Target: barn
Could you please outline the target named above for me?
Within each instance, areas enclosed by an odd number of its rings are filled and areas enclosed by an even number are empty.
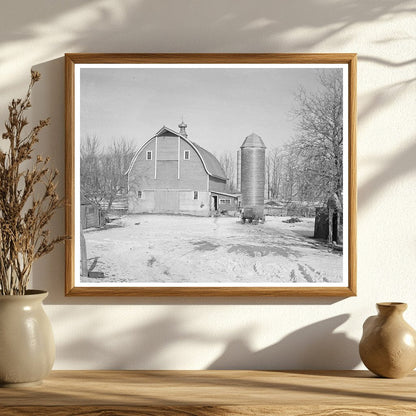
[[[180,132],[176,132],[167,127],[163,127],[137,150],[127,171],[128,191],[128,213],[158,213],[185,214],[201,216],[209,216],[216,212],[227,211],[232,207],[237,207],[237,196],[225,193],[227,181],[225,173],[216,157],[208,151],[189,139],[186,130],[187,125],[183,122],[179,124]]]

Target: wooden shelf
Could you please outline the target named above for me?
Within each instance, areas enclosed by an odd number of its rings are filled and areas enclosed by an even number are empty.
[[[365,371],[160,371],[54,371],[40,386],[27,388],[0,389],[0,415],[52,415],[56,416],[97,415],[136,415],[157,416],[185,415],[189,416],[226,415],[246,416],[279,415],[291,416],[332,415],[355,416],[370,415],[375,416],[416,415],[416,372],[403,379],[388,379],[378,378]]]

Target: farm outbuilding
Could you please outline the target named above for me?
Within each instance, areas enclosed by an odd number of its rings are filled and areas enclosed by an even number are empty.
[[[337,201],[334,207],[331,207],[331,201],[335,201],[332,196],[328,201],[329,203],[324,207],[320,207],[316,208],[314,238],[318,238],[328,240],[329,244],[335,242],[339,245],[343,245],[343,210],[340,201],[336,197]]]
[[[100,227],[101,223],[101,210],[99,206],[95,204],[87,198],[81,193],[80,215],[81,221],[81,225],[82,229],[84,229],[96,227]]]
[[[167,127],[163,127],[137,150],[127,171],[128,183],[128,213],[165,213],[207,216],[219,211],[222,200],[231,206],[236,206],[236,196],[224,193],[226,189],[227,179],[225,173],[216,157],[208,151],[189,139],[186,130],[187,125],[182,122],[179,126],[179,133]]]
[[[211,199],[212,203],[211,210],[216,211],[220,213],[225,213],[234,214],[238,212],[240,207],[241,201],[240,202],[241,196],[238,194],[233,194],[222,192],[211,192]]]

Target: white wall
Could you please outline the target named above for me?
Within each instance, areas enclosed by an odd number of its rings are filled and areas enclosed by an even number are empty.
[[[253,299],[217,299],[195,298],[168,299],[64,298],[64,249],[60,247],[37,263],[34,270],[34,286],[50,291],[45,307],[53,323],[57,346],[55,369],[203,369],[207,368],[328,369],[347,369],[361,367],[357,349],[363,320],[374,312],[376,301],[408,301],[407,321],[416,327],[416,119],[415,115],[416,55],[415,41],[416,19],[415,1],[387,0],[290,0],[233,0],[155,0],[151,1],[117,0],[38,0],[34,1],[14,0],[1,3],[0,26],[0,121],[5,119],[8,100],[24,94],[31,66],[42,72],[42,81],[37,85],[33,101],[33,119],[50,116],[54,124],[42,133],[40,151],[51,156],[59,171],[64,172],[64,76],[63,53],[68,52],[358,52],[358,297],[346,299],[299,298]],[[55,231],[63,233],[63,211],[54,219]]]

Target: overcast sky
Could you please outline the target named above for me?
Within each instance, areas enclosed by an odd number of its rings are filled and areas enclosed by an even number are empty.
[[[81,68],[80,83],[80,106],[81,110],[80,129],[81,140],[87,135],[96,135],[105,146],[115,139],[123,137],[132,140],[139,147],[150,138],[164,125],[176,131],[182,117],[187,125],[188,138],[210,151],[218,155],[225,151],[236,151],[248,135],[254,132],[262,137],[266,147],[271,148],[279,146],[290,139],[294,134],[294,122],[291,118],[289,112],[294,105],[294,93],[301,84],[307,90],[317,90],[316,69],[307,68],[291,69],[242,68],[224,69],[204,68],[200,69],[178,68],[133,68],[129,69],[113,68]]]

